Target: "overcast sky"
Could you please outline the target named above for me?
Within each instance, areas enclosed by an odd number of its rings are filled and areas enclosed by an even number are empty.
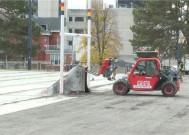
[[[68,0],[68,8],[75,9],[86,9],[87,0]],[[114,4],[116,0],[103,0],[104,4]]]
[[[86,9],[87,0],[68,0],[68,8],[75,9]]]

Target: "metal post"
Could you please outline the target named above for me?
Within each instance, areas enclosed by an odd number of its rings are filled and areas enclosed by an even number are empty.
[[[90,49],[91,41],[91,0],[88,0],[88,38],[87,43],[88,49],[87,62],[88,70],[90,70],[90,57],[91,53],[90,55],[91,47]],[[87,82],[88,84],[88,88],[90,88],[90,74],[88,74]]]
[[[71,63],[73,67],[74,63],[74,52],[75,42],[75,38],[77,37],[73,36],[72,51],[72,57],[71,55],[72,59],[71,58],[72,61]]]
[[[63,94],[63,89],[64,91],[63,85],[64,81],[63,77],[64,73],[64,0],[61,0],[61,33],[60,34],[61,38],[60,53],[60,94]]]
[[[181,30],[179,30],[178,44],[178,63],[182,61],[182,55],[183,47],[182,42],[184,38],[184,36]]]
[[[31,3],[32,5],[31,0],[29,0],[29,15],[28,22],[29,20],[28,26],[29,24],[28,29],[28,70],[31,70],[31,66],[32,56],[32,14]]]

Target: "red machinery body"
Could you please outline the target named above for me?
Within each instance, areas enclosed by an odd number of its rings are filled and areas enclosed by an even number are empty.
[[[104,74],[110,67],[109,63],[109,59],[105,59],[102,64],[98,72],[99,76],[101,74]]]

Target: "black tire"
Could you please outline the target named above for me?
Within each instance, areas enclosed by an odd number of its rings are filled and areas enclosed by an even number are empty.
[[[128,88],[128,83],[126,81],[122,80],[117,80],[113,85],[113,92],[117,95],[123,95],[127,94],[130,90],[129,86]]]
[[[165,82],[162,86],[161,90],[163,95],[164,96],[168,97],[172,97],[175,96],[176,92],[177,94],[177,90],[175,84],[172,82]]]

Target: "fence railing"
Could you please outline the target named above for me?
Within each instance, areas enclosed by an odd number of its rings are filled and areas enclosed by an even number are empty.
[[[0,61],[0,69],[4,69],[19,70],[17,69],[23,70],[27,70],[28,68],[28,62],[26,61],[7,61],[7,63],[3,61]],[[50,70],[54,71],[56,71],[54,70],[59,71],[59,66],[57,65],[53,65],[49,62],[45,61],[32,61],[32,70],[45,70],[52,71]],[[117,69],[117,73],[122,73],[124,74],[130,71],[130,68],[128,67],[118,67]],[[100,67],[99,65],[95,64],[91,64],[91,71],[95,72],[97,73]],[[72,65],[70,64],[65,64],[64,67],[64,71],[68,72],[68,71],[72,69],[76,64]]]
[[[60,45],[44,45],[44,47],[45,51],[56,52],[57,53],[61,53],[59,52],[60,50]],[[69,45],[66,45],[67,47],[64,48],[64,52],[67,53],[73,53],[71,52],[75,53],[77,51],[72,51],[74,50],[70,47],[67,46]]]
[[[0,61],[0,69],[9,69],[13,70],[16,69],[14,70],[21,69],[28,69],[28,61],[8,61],[6,62]],[[36,70],[45,69],[45,64],[46,66],[47,62],[37,61],[33,61],[32,64],[32,69]]]

